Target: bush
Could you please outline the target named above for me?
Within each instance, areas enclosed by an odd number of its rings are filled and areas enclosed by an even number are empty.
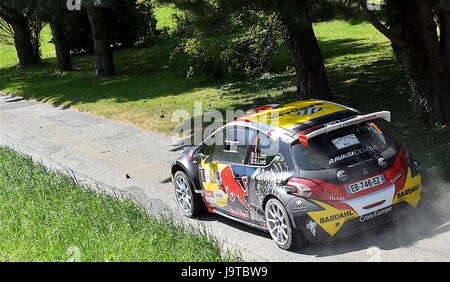
[[[191,33],[190,37],[183,39],[181,43],[172,52],[171,59],[173,63],[180,64],[185,74],[188,78],[197,77],[206,77],[216,79],[228,79],[256,77],[271,70],[273,60],[278,51],[280,46],[284,41],[284,29],[276,15],[266,16],[262,14],[254,14],[251,22],[247,16],[245,23],[241,18],[236,16],[231,18],[229,22],[221,27],[224,35],[216,36],[211,36],[206,32],[195,32],[189,24],[179,25],[181,30],[185,33]]]

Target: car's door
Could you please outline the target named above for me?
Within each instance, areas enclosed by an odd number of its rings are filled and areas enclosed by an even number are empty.
[[[247,173],[247,185],[249,189],[249,202],[253,209],[251,213],[252,223],[265,227],[265,218],[263,208],[263,201],[269,194],[276,195],[279,191],[282,184],[288,178],[290,174],[287,163],[279,148],[280,143],[273,140],[264,133],[259,131],[258,131],[253,141],[249,151],[246,173]]]
[[[245,220],[249,220],[251,207],[248,202],[248,180],[246,168],[248,154],[250,146],[256,133],[254,130],[244,127],[233,126],[227,128],[220,132],[216,133],[214,140],[214,144],[205,144],[200,151],[204,156],[199,166],[199,177],[203,190],[203,195],[209,207],[226,214]]]

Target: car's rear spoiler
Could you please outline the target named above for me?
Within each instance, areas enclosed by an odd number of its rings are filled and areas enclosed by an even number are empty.
[[[322,125],[299,133],[299,139],[302,144],[306,146],[308,145],[308,140],[319,135],[345,127],[363,122],[365,121],[377,119],[381,118],[389,122],[390,122],[391,118],[391,113],[388,111],[382,111],[364,115],[359,115],[353,118],[340,122],[332,124],[326,125]]]

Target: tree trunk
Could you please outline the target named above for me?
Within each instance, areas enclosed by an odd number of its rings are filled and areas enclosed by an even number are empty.
[[[312,23],[307,14],[307,6],[294,9],[298,12],[294,15],[288,11],[282,18],[287,30],[290,49],[294,59],[295,68],[297,76],[297,91],[300,99],[316,98],[327,99],[331,97],[328,78],[326,73],[322,55],[313,28]],[[295,5],[287,6],[294,8]]]
[[[393,44],[392,46],[396,55],[407,73],[411,92],[411,101],[413,110],[417,116],[427,124],[433,124],[437,122],[450,124],[450,66],[446,51],[445,42],[440,41],[436,30],[437,24],[434,19],[433,6],[429,1],[421,0],[387,0],[388,12],[388,17],[390,29],[394,37],[401,39],[402,44]],[[446,24],[442,30],[446,31],[449,28]],[[441,25],[447,21],[441,21]]]
[[[59,71],[63,72],[65,71],[69,71],[73,69],[70,54],[70,49],[66,37],[66,32],[64,27],[61,23],[57,22],[53,22],[51,25],[52,34],[55,46],[57,60]]]
[[[33,46],[31,38],[31,32],[26,19],[23,15],[16,13],[13,15],[9,15],[7,22],[13,27],[14,35],[14,43],[19,61],[20,66],[24,67],[36,64],[40,61],[40,57]]]
[[[115,74],[115,70],[114,66],[112,49],[109,40],[108,27],[105,21],[104,13],[104,9],[97,7],[88,9],[88,16],[90,24],[92,31],[95,51],[96,57],[96,75],[107,75],[107,76]]]
[[[423,120],[426,124],[431,125],[437,123],[436,122],[450,124],[450,104],[449,102],[450,76],[448,72],[431,69],[422,65],[415,65],[416,62],[406,62],[403,64],[407,65],[407,70],[411,94],[411,102],[413,110],[419,119]]]

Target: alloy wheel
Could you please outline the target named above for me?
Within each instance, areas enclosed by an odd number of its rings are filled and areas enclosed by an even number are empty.
[[[289,220],[285,211],[274,201],[268,201],[266,208],[266,218],[269,232],[278,245],[282,246],[287,244],[289,242],[292,232]]]
[[[175,181],[175,188],[176,198],[179,205],[183,212],[187,214],[191,214],[192,212],[192,198],[190,186],[187,179],[182,175],[181,174],[176,176]]]

